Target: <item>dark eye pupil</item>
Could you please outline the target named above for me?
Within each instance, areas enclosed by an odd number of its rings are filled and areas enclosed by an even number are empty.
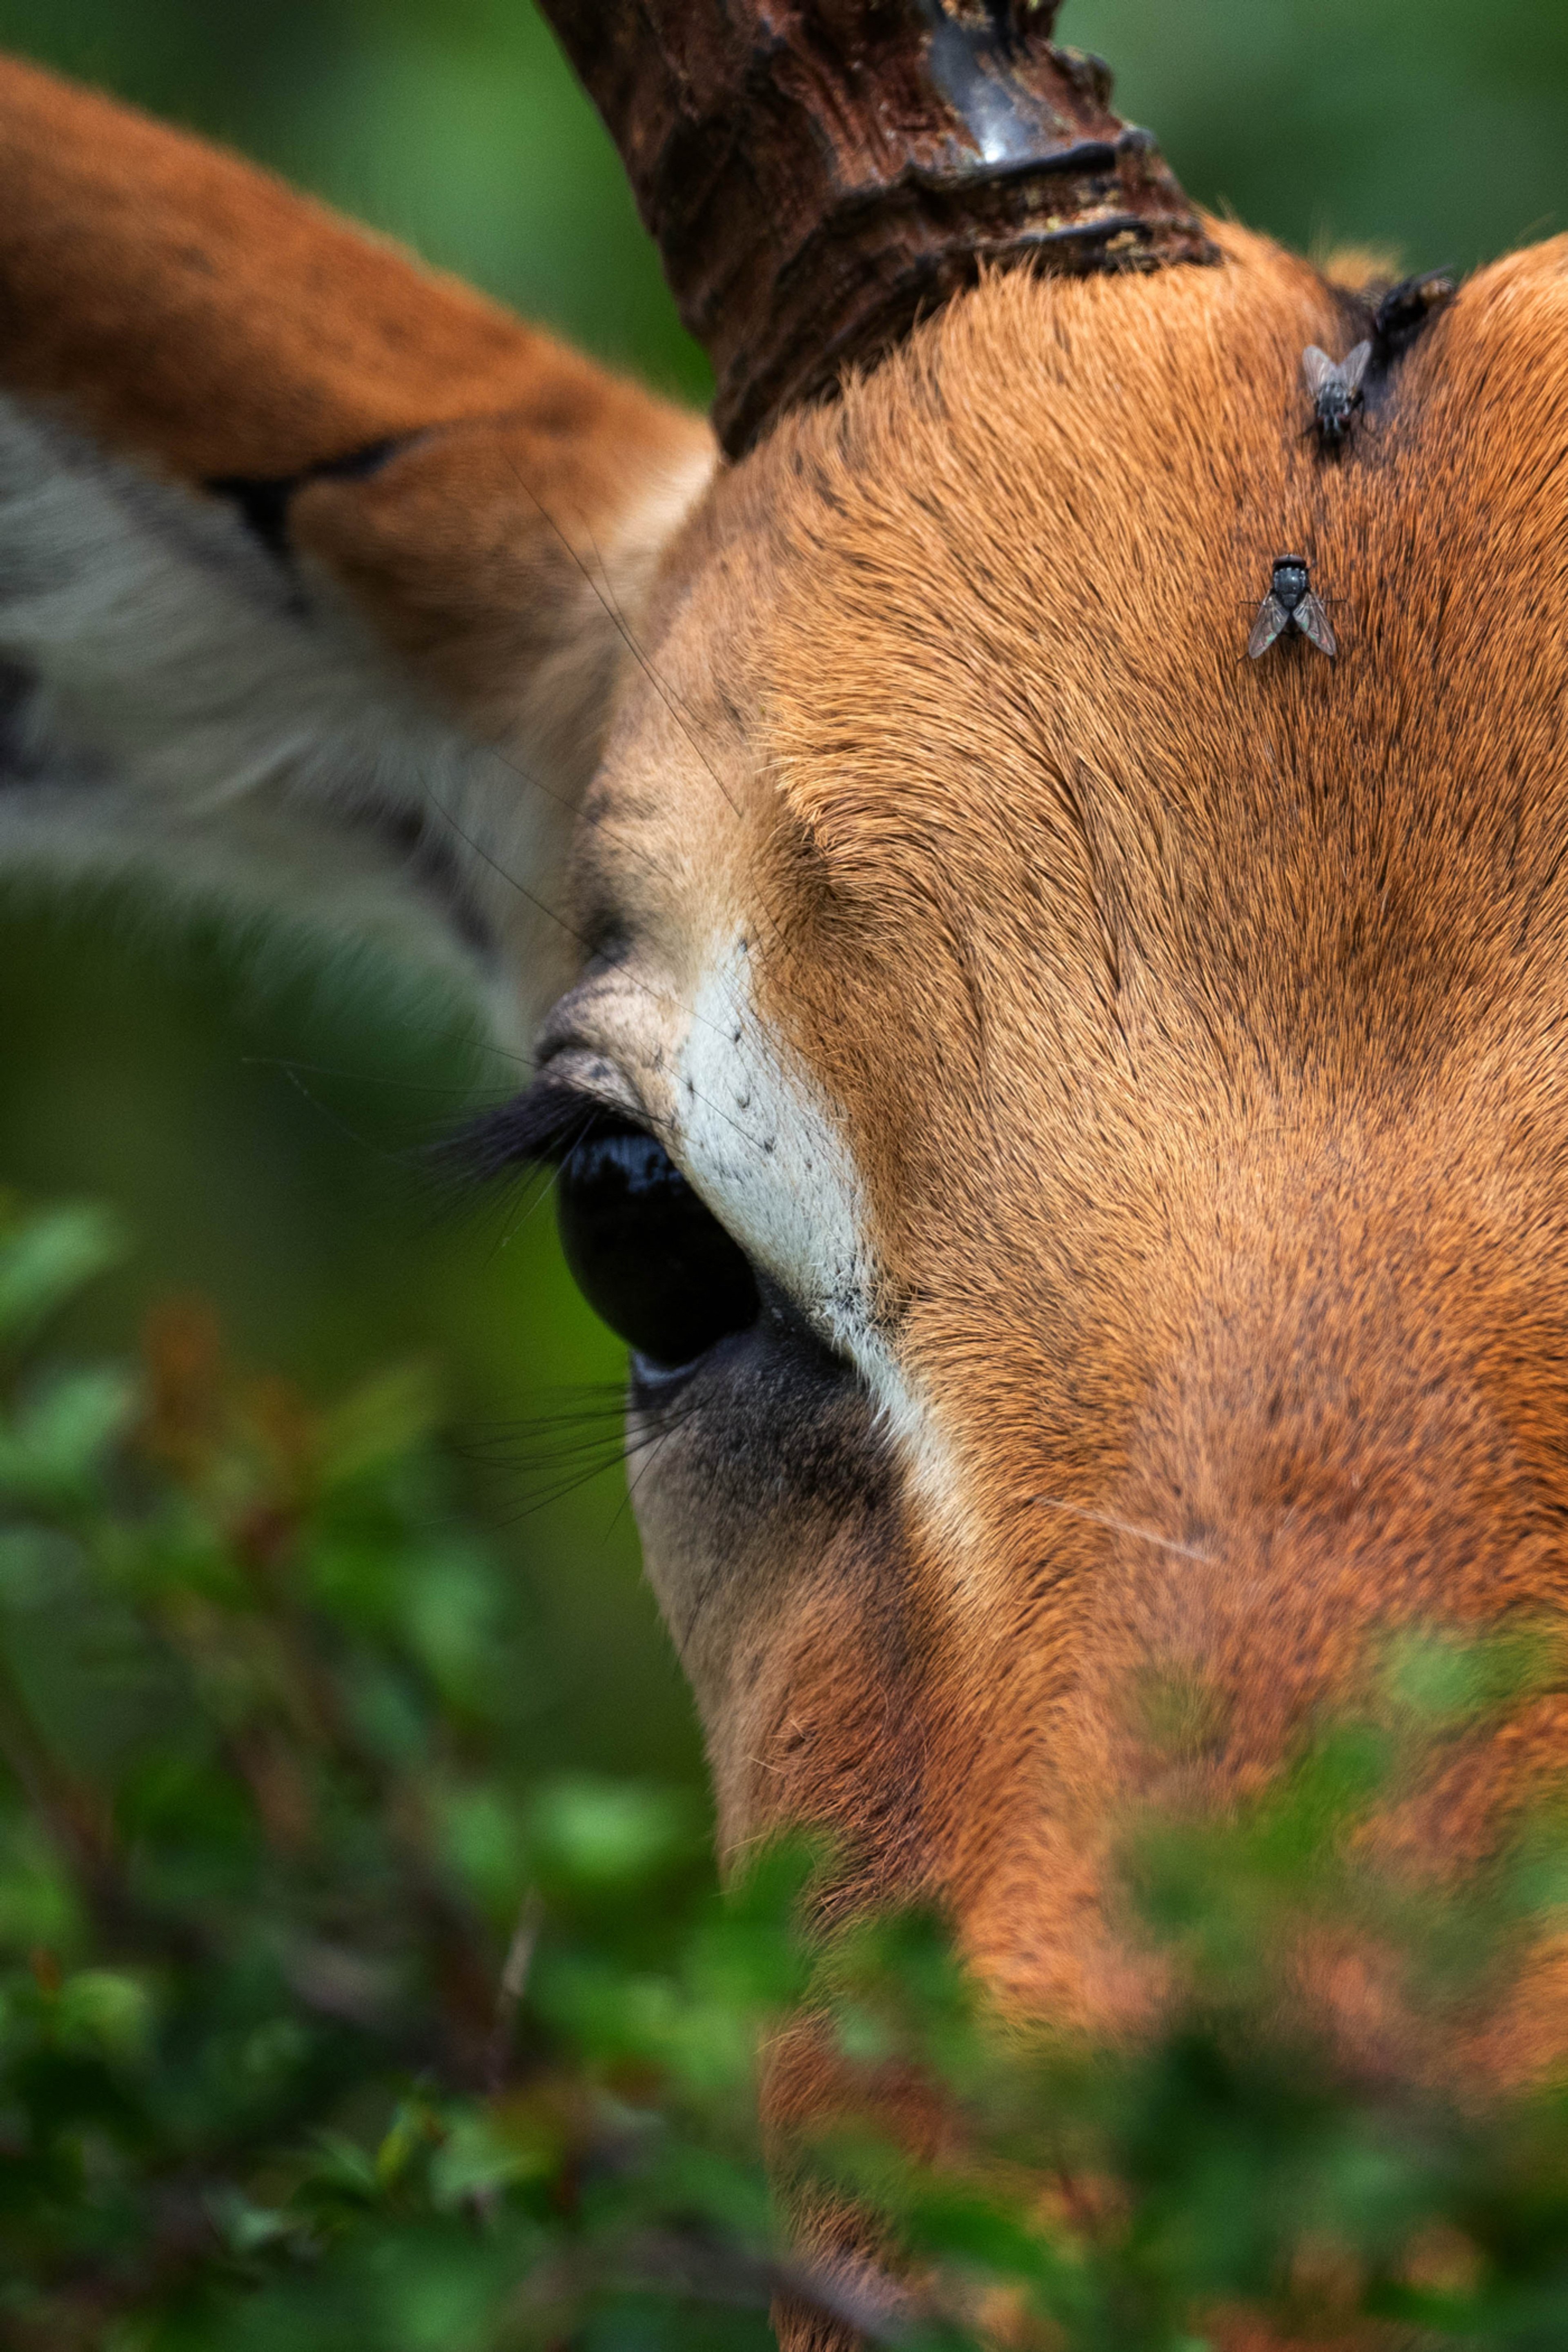
[[[624,1132],[590,1137],[576,1146],[561,1167],[557,1187],[558,1223],[566,1262],[590,1306],[633,1349],[665,1369],[687,1365],[729,1333],[745,1328],[756,1318],[759,1305],[753,1276],[744,1255],[700,1202],[660,1145],[646,1133]]]

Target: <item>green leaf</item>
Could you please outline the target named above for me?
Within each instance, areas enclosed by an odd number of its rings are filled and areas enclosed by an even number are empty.
[[[489,2195],[523,2180],[549,2180],[559,2168],[563,2152],[560,2129],[549,2130],[537,2115],[495,2114],[471,2106],[448,2114],[447,2137],[431,2161],[430,2191],[437,2207],[449,2210],[479,2196]]]
[[[47,1210],[0,1229],[0,1341],[16,1350],[28,1343],[47,1320],[97,1276],[121,1261],[128,1247],[121,1227],[109,1212],[87,1202]]]
[[[493,1579],[475,1554],[452,1549],[420,1561],[405,1581],[403,1614],[411,1647],[444,1696],[456,1704],[472,1704],[494,1677],[499,1596]]]
[[[22,1954],[39,1948],[58,1952],[78,1948],[83,1926],[78,1892],[40,1823],[24,1815],[0,1814],[0,1952]]]
[[[443,1853],[448,1864],[491,1916],[499,1920],[510,1920],[529,1882],[529,1865],[520,1803],[496,1786],[486,1785],[449,1790],[436,1807]]]
[[[255,2205],[238,2190],[230,2189],[216,2193],[208,2201],[212,2216],[226,2242],[238,2254],[252,2254],[287,2241],[300,2232],[300,2221],[286,2211]]]
[[[411,1363],[393,1368],[363,1383],[325,1417],[321,1433],[320,1475],[327,1491],[356,1483],[416,1450],[430,1437],[439,1415],[436,1378],[427,1364]]]
[[[362,2200],[379,2201],[384,2186],[374,2158],[345,2132],[331,2127],[318,2129],[305,2181],[306,2188]]]
[[[689,1808],[669,1791],[646,1784],[564,1778],[541,1792],[532,1809],[531,1843],[540,1874],[587,1892],[628,1891],[654,1880],[691,1850],[692,1828]]]
[[[55,2028],[65,2042],[121,2060],[141,2058],[148,2053],[153,2006],[146,1985],[123,1972],[101,1969],[84,1969],[66,1978],[56,1999]]]
[[[58,1375],[29,1397],[15,1415],[9,1431],[0,1430],[0,1488],[16,1496],[53,1504],[86,1497],[110,1446],[123,1433],[137,1405],[137,1385],[130,1375],[106,1367]]]

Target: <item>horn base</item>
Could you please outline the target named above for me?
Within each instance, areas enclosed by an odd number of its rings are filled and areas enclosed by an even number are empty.
[[[711,354],[717,381],[713,423],[730,456],[743,454],[783,407],[830,394],[847,368],[873,365],[918,322],[994,267],[1029,267],[1068,275],[1217,261],[1219,256],[1149,136],[1112,114],[1106,68],[1050,41],[1057,0],[542,0],[545,12],[621,148],[644,220],[658,240],[684,323]]]
[[[1176,263],[1213,264],[1220,259],[1143,132],[1126,128],[1116,142],[1079,142],[1072,159],[967,173],[947,182],[912,170],[903,185],[878,193],[874,219],[829,218],[780,272],[766,311],[719,374],[713,421],[727,452],[736,456],[752,444],[774,415],[790,406],[831,396],[848,370],[872,367],[918,325],[994,268],[1026,268],[1058,276],[1151,270]]]

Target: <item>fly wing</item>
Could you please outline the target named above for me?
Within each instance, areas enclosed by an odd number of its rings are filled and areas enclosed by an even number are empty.
[[[1352,401],[1359,395],[1373,352],[1373,342],[1366,339],[1354,346],[1341,364],[1339,372],[1342,377],[1347,394]]]
[[[1258,609],[1248,641],[1247,651],[1250,657],[1258,659],[1271,646],[1286,627],[1289,617],[1284,606],[1271,591]]]
[[[1297,605],[1294,616],[1297,626],[1321,652],[1332,658],[1337,653],[1337,641],[1329,622],[1325,608],[1316,595],[1309,592]]]
[[[1303,379],[1309,394],[1316,401],[1325,387],[1338,373],[1335,364],[1327,352],[1316,345],[1309,345],[1303,352],[1301,363]]]

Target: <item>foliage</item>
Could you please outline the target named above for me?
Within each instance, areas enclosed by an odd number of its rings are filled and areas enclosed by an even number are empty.
[[[518,1780],[496,1735],[509,1696],[494,1669],[506,1583],[445,1502],[428,1382],[409,1370],[381,1377],[329,1412],[228,1370],[198,1309],[156,1318],[137,1375],[38,1357],[51,1317],[118,1247],[100,1214],[66,1208],[0,1228],[0,2345],[118,2352],[485,2352],[762,2347],[774,2293],[855,2319],[870,2341],[941,2352],[987,2343],[1113,2352],[1198,2352],[1217,2314],[1249,2312],[1307,2333],[1377,2314],[1420,2336],[1525,2352],[1568,2333],[1568,2096],[1541,2090],[1500,2108],[1444,2095],[1422,2068],[1336,2063],[1281,1991],[1312,1940],[1350,1936],[1385,1956],[1389,1984],[1455,2043],[1568,1895],[1550,1821],[1442,1901],[1376,1864],[1358,1832],[1416,1752],[1454,1741],[1555,1669],[1535,1644],[1406,1644],[1385,1666],[1378,1721],[1329,1727],[1237,1819],[1153,1824],[1128,1848],[1128,1895],[1172,1987],[1167,2025],[1124,2048],[1026,2035],[986,2016],[934,1920],[914,1913],[812,1932],[810,1895],[833,1857],[780,1845],[721,1902],[707,1884],[685,1800],[644,1783]],[[845,2089],[834,2113],[784,2169],[806,2207],[868,2217],[880,2262],[844,2270],[792,2252],[754,2125],[758,2064],[789,2016],[834,2057]],[[926,2159],[900,2153],[885,2119],[916,2083],[928,2117]],[[1198,1718],[1172,1707],[1177,1750]]]

